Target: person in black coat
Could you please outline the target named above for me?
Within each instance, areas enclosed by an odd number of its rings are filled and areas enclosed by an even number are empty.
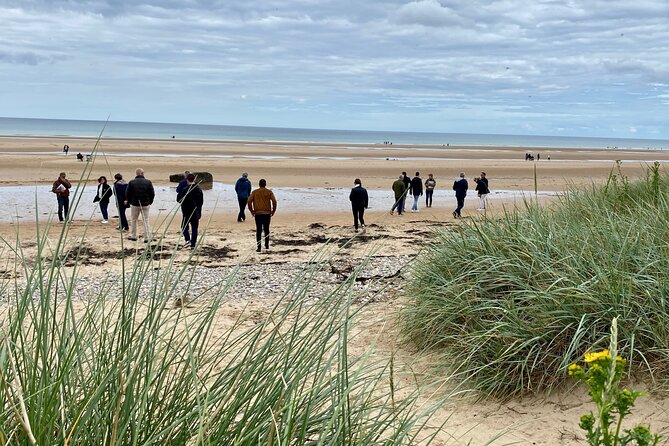
[[[139,215],[141,214],[144,226],[144,234],[145,242],[151,241],[151,236],[149,216],[150,206],[153,202],[155,197],[155,192],[151,181],[145,178],[143,169],[139,168],[136,171],[136,177],[129,182],[126,192],[126,200],[125,204],[131,206],[131,220],[129,240],[137,240],[137,223]]]
[[[351,202],[354,219],[354,225],[356,233],[360,224],[363,229],[365,228],[364,215],[364,211],[368,206],[368,194],[366,189],[362,187],[361,180],[357,178],[354,181],[354,186],[351,191],[349,197]]]
[[[181,201],[182,219],[181,229],[185,240],[185,247],[195,249],[197,242],[199,222],[202,214],[203,198],[203,193],[201,189],[195,182],[195,175],[191,173],[186,176],[187,184],[187,188]]]
[[[126,215],[126,210],[128,207],[126,200],[126,192],[128,185],[123,179],[122,175],[118,172],[114,177],[114,189],[116,197],[118,212],[119,212],[120,222],[118,229],[122,231],[128,231],[129,229],[128,221]]]
[[[459,179],[455,179],[453,186],[457,202],[457,206],[453,213],[453,218],[461,218],[461,210],[464,206],[464,201],[467,194],[468,187],[468,183],[465,177],[465,173],[461,172],[459,175]]]
[[[410,185],[409,194],[413,196],[413,203],[411,211],[414,212],[419,212],[418,207],[418,202],[419,198],[423,195],[423,182],[419,175],[419,172],[416,172],[415,177],[410,181]]]
[[[100,176],[98,182],[97,191],[93,201],[98,203],[101,210],[102,218],[101,224],[108,224],[108,206],[110,198],[113,194],[111,188],[108,184],[105,176]]]

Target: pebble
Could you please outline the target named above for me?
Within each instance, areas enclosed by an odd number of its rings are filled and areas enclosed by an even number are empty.
[[[132,293],[147,299],[155,295],[154,288],[166,291],[163,295],[167,302],[185,296],[192,302],[209,300],[225,292],[225,299],[237,301],[266,300],[278,300],[294,286],[293,294],[306,286],[306,300],[316,300],[331,292],[344,281],[350,281],[355,302],[364,303],[382,300],[394,296],[400,285],[411,275],[409,266],[415,256],[409,255],[371,257],[365,260],[346,259],[332,259],[324,263],[296,262],[244,264],[237,266],[203,267],[192,266],[174,267],[170,269],[148,269],[136,293],[137,277],[133,280],[132,273],[126,273],[126,289]],[[121,299],[122,276],[118,273],[110,272],[105,277],[78,275],[72,294],[72,300],[89,301],[104,295],[106,299]],[[8,301],[8,296],[14,294],[11,288],[1,295],[0,301]],[[65,286],[52,287],[58,290],[60,299],[64,298],[63,291]],[[40,300],[39,290],[34,290],[33,299]],[[25,287],[25,282],[17,281],[18,288]],[[356,276],[350,274],[362,265]]]

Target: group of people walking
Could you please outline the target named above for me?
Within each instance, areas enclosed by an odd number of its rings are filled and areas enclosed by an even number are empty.
[[[416,172],[413,178],[409,179],[406,172],[402,172],[392,185],[392,189],[395,197],[395,201],[389,213],[393,214],[397,208],[398,215],[402,215],[405,210],[405,203],[407,195],[413,196],[413,203],[411,208],[411,212],[419,212],[418,203],[421,196],[425,193],[426,201],[426,207],[431,207],[432,203],[433,193],[436,186],[436,182],[432,173],[428,174],[428,178],[424,183],[420,177],[420,173]]]
[[[129,232],[127,239],[135,241],[138,239],[138,222],[141,216],[144,228],[144,242],[151,242],[150,208],[155,198],[155,191],[152,182],[145,177],[143,169],[137,168],[133,179],[126,183],[121,173],[114,174],[114,185],[109,185],[106,176],[99,176],[94,202],[98,204],[102,217],[101,224],[109,224],[108,206],[111,200],[115,198],[120,220],[118,229],[123,232]],[[254,190],[246,172],[235,182],[235,192],[237,196],[239,208],[236,222],[245,222],[247,209],[256,222],[256,251],[260,252],[263,245],[268,252],[270,248],[270,222],[277,209],[277,201],[273,192],[267,188],[266,179],[259,179],[258,187]],[[204,199],[203,193],[197,182],[196,174],[186,171],[183,179],[176,188],[176,200],[180,205],[182,216],[181,229],[184,239],[184,247],[194,249],[197,244],[199,227]],[[425,194],[425,207],[432,207],[434,191],[437,183],[432,172],[424,182],[417,171],[411,180],[404,171],[392,185],[395,201],[389,213],[404,214],[406,195],[414,197],[411,212],[419,212],[419,198]],[[356,178],[349,195],[352,208],[355,232],[365,228],[364,214],[369,205],[369,196],[360,179]],[[67,180],[65,172],[61,172],[52,187],[52,192],[56,194],[58,205],[58,217],[61,222],[68,219],[71,183]],[[460,173],[458,178],[453,183],[457,205],[453,213],[454,218],[460,218],[469,185],[464,173]],[[489,193],[488,180],[484,171],[480,176],[474,179],[479,200],[479,210],[485,210],[486,198]],[[131,209],[129,222],[126,215],[127,208]]]
[[[411,212],[419,212],[419,208],[418,204],[421,196],[425,193],[425,204],[427,208],[432,207],[433,199],[433,194],[437,183],[432,173],[428,174],[428,178],[423,182],[418,171],[414,177],[410,179],[406,172],[402,172],[392,185],[395,201],[389,213],[392,214],[397,210],[398,215],[402,215],[405,210],[405,204],[407,196],[413,196],[413,203],[411,208]],[[460,218],[462,210],[469,186],[468,182],[463,171],[454,182],[452,188],[455,192],[457,204],[456,208],[453,212],[454,218]],[[488,181],[485,172],[481,172],[481,176],[474,179],[477,185],[476,190],[479,200],[479,206],[478,210],[485,210],[486,202],[486,198],[489,193]]]
[[[151,235],[149,215],[150,207],[155,197],[155,191],[150,180],[144,178],[144,169],[138,168],[135,173],[135,178],[126,184],[121,173],[114,174],[114,181],[113,186],[108,184],[106,176],[99,176],[96,192],[93,201],[98,204],[102,217],[101,224],[108,224],[108,207],[111,199],[115,197],[120,221],[118,229],[124,232],[129,231],[128,240],[137,240],[137,225],[140,215],[144,225],[144,238],[146,242],[151,241]],[[53,183],[52,192],[56,194],[58,202],[58,219],[62,222],[68,219],[70,190],[72,186],[67,178],[65,172],[61,172],[57,180]],[[131,219],[129,224],[126,214],[127,208],[131,208]]]

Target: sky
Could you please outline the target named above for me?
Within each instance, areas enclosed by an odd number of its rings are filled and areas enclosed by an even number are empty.
[[[665,0],[498,0],[337,0],[0,0],[0,116],[131,121],[342,129],[617,137],[669,139],[669,3]]]

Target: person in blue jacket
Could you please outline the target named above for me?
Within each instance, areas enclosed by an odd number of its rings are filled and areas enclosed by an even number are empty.
[[[122,174],[118,173],[114,175],[114,188],[120,220],[120,224],[118,228],[121,231],[128,231],[129,227],[127,218],[126,213],[126,209],[129,207],[126,202],[126,192],[128,185],[123,179]]]
[[[468,183],[465,177],[465,173],[461,172],[458,179],[455,180],[453,186],[457,202],[457,208],[454,210],[453,215],[454,218],[461,218],[461,211],[464,206],[464,201],[467,194],[468,187]]]
[[[249,196],[251,195],[252,186],[247,173],[243,173],[241,177],[237,181],[235,185],[235,191],[237,195],[239,207],[239,211],[237,219],[238,222],[242,222],[245,221],[245,209],[247,205]]]

